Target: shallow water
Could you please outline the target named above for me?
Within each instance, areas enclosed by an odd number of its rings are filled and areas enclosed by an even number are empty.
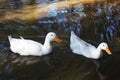
[[[28,22],[19,20],[13,20],[1,21],[0,24],[0,80],[118,80],[120,79],[119,75],[120,71],[119,69],[120,65],[120,35],[119,37],[120,31],[120,26],[119,22],[120,22],[119,18],[120,14],[119,15],[120,8],[119,3],[115,0],[113,2],[108,0],[109,1],[105,4],[106,3],[97,3],[81,4],[72,8],[68,9],[63,9],[59,11],[52,10],[54,11],[49,13],[48,14],[48,15],[36,20]],[[12,35],[14,37],[19,38],[19,36],[22,36],[27,39],[31,39],[39,42],[44,43],[44,39],[46,34],[51,31],[53,31],[64,41],[61,43],[52,42],[53,48],[53,52],[48,55],[44,56],[21,56],[10,51],[9,47],[9,43],[7,37],[8,35]],[[107,42],[113,54],[109,56],[104,51],[104,56],[97,60],[89,59],[84,57],[80,55],[73,54],[71,50],[70,49],[69,45],[70,31],[72,30],[79,36],[84,40],[96,46],[98,46],[99,43],[103,41]],[[6,1],[5,2],[0,0],[1,4],[0,8],[1,8],[0,14],[4,15],[1,13],[7,11],[19,10],[22,6],[36,4],[50,4],[61,1],[55,0],[51,1],[47,0],[44,1],[38,0],[33,1],[25,0],[22,2],[23,0],[16,1],[12,0]],[[100,13],[100,9],[102,9],[103,13],[106,12],[105,14]],[[102,6],[106,6],[109,8],[107,9],[104,7]],[[85,16],[86,14],[86,17],[82,17],[80,16]],[[83,10],[84,9],[83,13],[81,10]],[[112,14],[116,14],[115,16]],[[113,7],[108,7],[111,6]]]

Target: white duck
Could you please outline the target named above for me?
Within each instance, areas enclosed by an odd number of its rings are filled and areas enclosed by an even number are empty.
[[[50,42],[52,41],[61,42],[62,40],[58,38],[56,34],[53,32],[49,32],[46,37],[45,40],[44,44],[42,46],[42,44],[32,40],[21,38],[23,37],[19,37],[22,39],[11,38],[13,37],[9,36],[8,37],[10,44],[10,48],[12,52],[17,53],[21,55],[29,55],[40,56],[48,54],[51,52],[52,52],[52,46]]]
[[[84,41],[77,36],[75,34],[72,30],[71,32],[70,43],[70,47],[72,51],[72,52],[77,54],[82,55],[88,58],[96,59],[100,58],[100,54],[102,53],[102,50],[105,50],[109,55],[112,54],[109,49],[107,43],[103,42],[100,44],[99,45],[97,48],[90,44]]]

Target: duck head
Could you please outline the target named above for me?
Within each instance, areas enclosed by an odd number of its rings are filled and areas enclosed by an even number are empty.
[[[59,38],[57,36],[54,32],[49,32],[46,37],[48,39],[51,41],[55,41],[60,43],[62,40]]]
[[[109,48],[108,47],[107,43],[103,42],[99,45],[101,49],[106,51],[108,55],[111,55],[112,54]]]

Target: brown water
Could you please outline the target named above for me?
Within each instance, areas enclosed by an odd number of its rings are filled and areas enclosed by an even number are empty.
[[[115,0],[114,1],[110,0],[109,2],[109,0],[105,3],[97,3],[81,4],[72,8],[68,9],[63,9],[59,11],[55,11],[48,13],[48,15],[33,21],[29,22],[19,20],[19,19],[3,21],[0,22],[0,80],[120,80],[119,74],[120,72],[120,39],[120,35],[119,37],[120,31],[120,16],[119,12],[120,10],[119,1]],[[61,43],[52,42],[53,48],[53,52],[48,55],[44,56],[21,56],[10,51],[9,47],[9,43],[7,37],[8,35],[12,35],[14,37],[19,38],[17,37],[22,36],[25,38],[34,40],[43,43],[44,41],[45,36],[49,31],[53,31],[64,41]],[[98,46],[99,43],[103,41],[107,42],[113,54],[109,56],[105,53],[100,59],[96,60],[86,58],[80,55],[74,55],[70,49],[69,45],[70,31],[72,30],[79,36],[84,40],[96,46]],[[46,1],[38,0],[33,1],[31,0],[24,0],[24,2],[22,2],[23,0],[16,1],[14,0],[0,0],[1,4],[0,8],[0,14],[4,15],[3,14],[2,12],[8,11],[18,10],[23,6],[27,5],[40,4],[51,4],[56,2],[60,2],[57,0],[44,0]],[[84,9],[84,11],[79,11],[79,9]],[[114,27],[109,27],[112,25]],[[102,12],[98,12],[101,11],[102,9]],[[81,13],[84,12],[86,13]]]

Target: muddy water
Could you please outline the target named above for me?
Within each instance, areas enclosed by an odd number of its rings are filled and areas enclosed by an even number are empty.
[[[16,20],[10,20],[6,22],[0,22],[0,80],[118,80],[120,79],[119,75],[120,71],[119,66],[120,68],[120,38],[119,33],[120,35],[119,12],[120,8],[117,1],[115,2],[111,0],[104,4],[103,3],[99,3],[83,5],[81,4],[72,8],[73,9],[63,9],[57,12],[56,11],[50,12],[50,14],[45,17],[41,19],[36,20],[33,22],[28,22]],[[21,56],[10,51],[9,47],[9,43],[7,37],[8,35],[12,35],[14,37],[19,38],[19,36],[22,36],[27,39],[31,39],[39,42],[44,43],[44,39],[46,34],[51,31],[53,31],[64,41],[61,43],[52,42],[53,48],[53,52],[48,55],[44,56]],[[96,60],[85,58],[84,56],[78,55],[73,54],[71,50],[70,49],[69,45],[70,31],[72,30],[80,37],[84,40],[96,46],[98,46],[99,43],[103,41],[107,42],[113,54],[109,56],[104,52],[104,56],[97,60]],[[0,6],[1,8],[1,12],[0,14],[5,11],[14,10],[18,9],[25,5],[40,4],[52,3],[59,2],[58,0],[51,1],[47,0],[43,1],[38,0],[32,1],[25,0],[26,1],[22,2],[23,0],[20,0],[17,2],[13,0],[6,2],[0,0],[2,5]],[[82,13],[82,10],[85,9]],[[102,8],[102,12],[100,12],[101,10]],[[105,6],[107,7],[102,7]],[[81,10],[79,11],[80,8]],[[112,15],[115,14],[117,15]]]

